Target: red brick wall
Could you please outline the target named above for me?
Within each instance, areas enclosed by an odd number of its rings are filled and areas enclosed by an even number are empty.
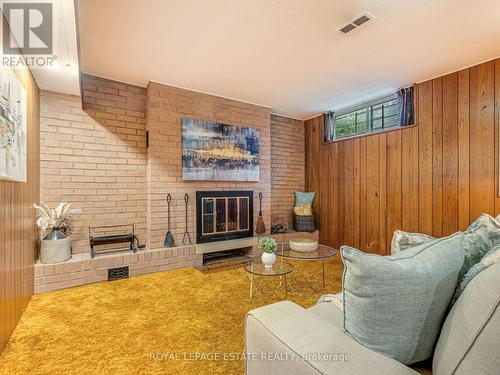
[[[264,197],[263,201],[264,221],[269,232],[270,226],[271,190],[271,153],[270,130],[270,109],[249,104],[151,82],[147,89],[147,127],[149,131],[150,143],[148,150],[148,196],[149,212],[148,217],[149,243],[152,248],[162,246],[167,227],[165,194],[170,192],[173,198],[172,217],[172,229],[175,241],[180,245],[184,231],[184,206],[183,197],[186,192],[190,194],[189,217],[189,228],[192,240],[196,241],[195,216],[195,191],[200,190],[254,190],[254,211],[256,219],[258,212],[258,193],[262,192]],[[182,181],[182,155],[181,120],[185,117],[213,121],[234,125],[242,125],[260,129],[260,182],[222,182]]]
[[[272,203],[271,208],[272,214],[271,219],[272,225],[286,223],[289,229],[292,229],[293,223],[294,191],[304,191],[305,146],[304,139],[304,122],[302,121],[276,115],[271,115],[271,171]]]
[[[53,207],[62,201],[72,202],[74,208],[81,208],[82,213],[74,216],[73,253],[88,252],[88,226],[134,223],[141,242],[146,240],[146,158],[145,135],[145,89],[125,84],[83,75],[84,110],[81,109],[81,101],[80,97],[42,91],[40,95],[41,119],[41,200]]]

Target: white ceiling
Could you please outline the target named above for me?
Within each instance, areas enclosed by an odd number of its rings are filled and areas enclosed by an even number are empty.
[[[78,0],[81,70],[94,75],[143,86],[154,81],[271,107],[273,112],[304,119],[325,111],[339,108],[386,94],[402,86],[428,79],[496,57],[500,56],[500,0],[490,0],[220,0]],[[377,17],[345,36],[336,30],[363,11],[367,11]]]
[[[79,70],[78,53],[76,32],[75,9],[73,0],[49,0],[53,5],[54,35],[54,53],[57,57],[52,67],[38,67],[30,69],[40,89],[64,93],[74,95],[80,95],[79,78]]]

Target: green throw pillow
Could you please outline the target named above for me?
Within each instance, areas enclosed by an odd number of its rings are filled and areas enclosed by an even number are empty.
[[[354,339],[369,349],[382,353],[404,364],[410,364],[425,360],[432,356],[434,346],[440,332],[442,322],[456,287],[458,275],[464,262],[463,234],[459,233],[448,237],[439,239],[411,248],[391,256],[383,256],[365,253],[343,245],[341,252],[344,265],[343,284],[344,328]]]
[[[500,215],[495,218],[487,214],[483,214],[471,224],[467,230],[477,229],[478,227],[485,226],[487,229],[491,240],[494,246],[495,245],[500,242]]]
[[[480,272],[496,263],[500,262],[500,244],[496,244],[489,252],[484,255],[482,259],[471,267],[460,281],[458,286],[455,291],[452,301],[452,303],[456,302],[471,280],[480,273]]]
[[[487,227],[483,225],[478,225],[470,228],[464,233],[463,247],[465,252],[464,262],[458,277],[458,283],[460,284],[463,278],[469,269],[482,259],[485,254],[491,250],[493,246]]]
[[[460,283],[462,279],[469,269],[481,259],[494,245],[491,240],[491,228],[486,225],[485,221],[489,215],[483,214],[480,219],[476,220],[464,233],[464,241],[463,245],[465,253],[464,263],[459,274],[458,282]],[[426,243],[435,239],[434,237],[419,233],[414,233],[397,230],[395,230],[391,244],[391,252],[393,256],[401,251]]]
[[[298,207],[306,205],[312,205],[314,199],[315,193],[316,192],[295,192],[295,207]]]

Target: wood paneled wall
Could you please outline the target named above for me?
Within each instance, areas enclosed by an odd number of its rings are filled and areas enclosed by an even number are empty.
[[[26,183],[0,180],[0,353],[5,346],[33,292],[33,266],[35,259],[37,230],[35,224],[35,215],[32,205],[39,200],[39,93],[37,85],[28,69],[19,69],[18,74],[27,90],[27,159],[28,157],[27,172],[28,179]]]
[[[500,200],[498,196],[500,75],[500,59],[498,59],[416,85],[416,125],[388,132],[324,144],[322,140],[322,116],[306,121],[306,189],[318,192],[315,204],[320,230],[320,242],[333,246],[350,245],[368,252],[389,254],[392,235],[395,229],[400,229],[442,236],[464,229],[483,212],[495,215],[500,214]]]

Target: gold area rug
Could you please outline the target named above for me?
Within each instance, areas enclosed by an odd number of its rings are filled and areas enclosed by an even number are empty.
[[[124,280],[100,283],[34,296],[0,358],[0,374],[48,374],[52,375],[69,374],[81,375],[88,374],[124,375],[129,374],[244,374],[244,364],[240,357],[244,350],[244,319],[246,312],[263,304],[259,298],[249,299],[249,279],[244,269],[240,267],[204,272],[189,268],[147,275]],[[304,307],[313,306],[321,294],[339,292],[341,288],[342,266],[339,255],[326,266],[326,286],[324,293],[315,293],[299,296],[288,293],[288,298]]]

